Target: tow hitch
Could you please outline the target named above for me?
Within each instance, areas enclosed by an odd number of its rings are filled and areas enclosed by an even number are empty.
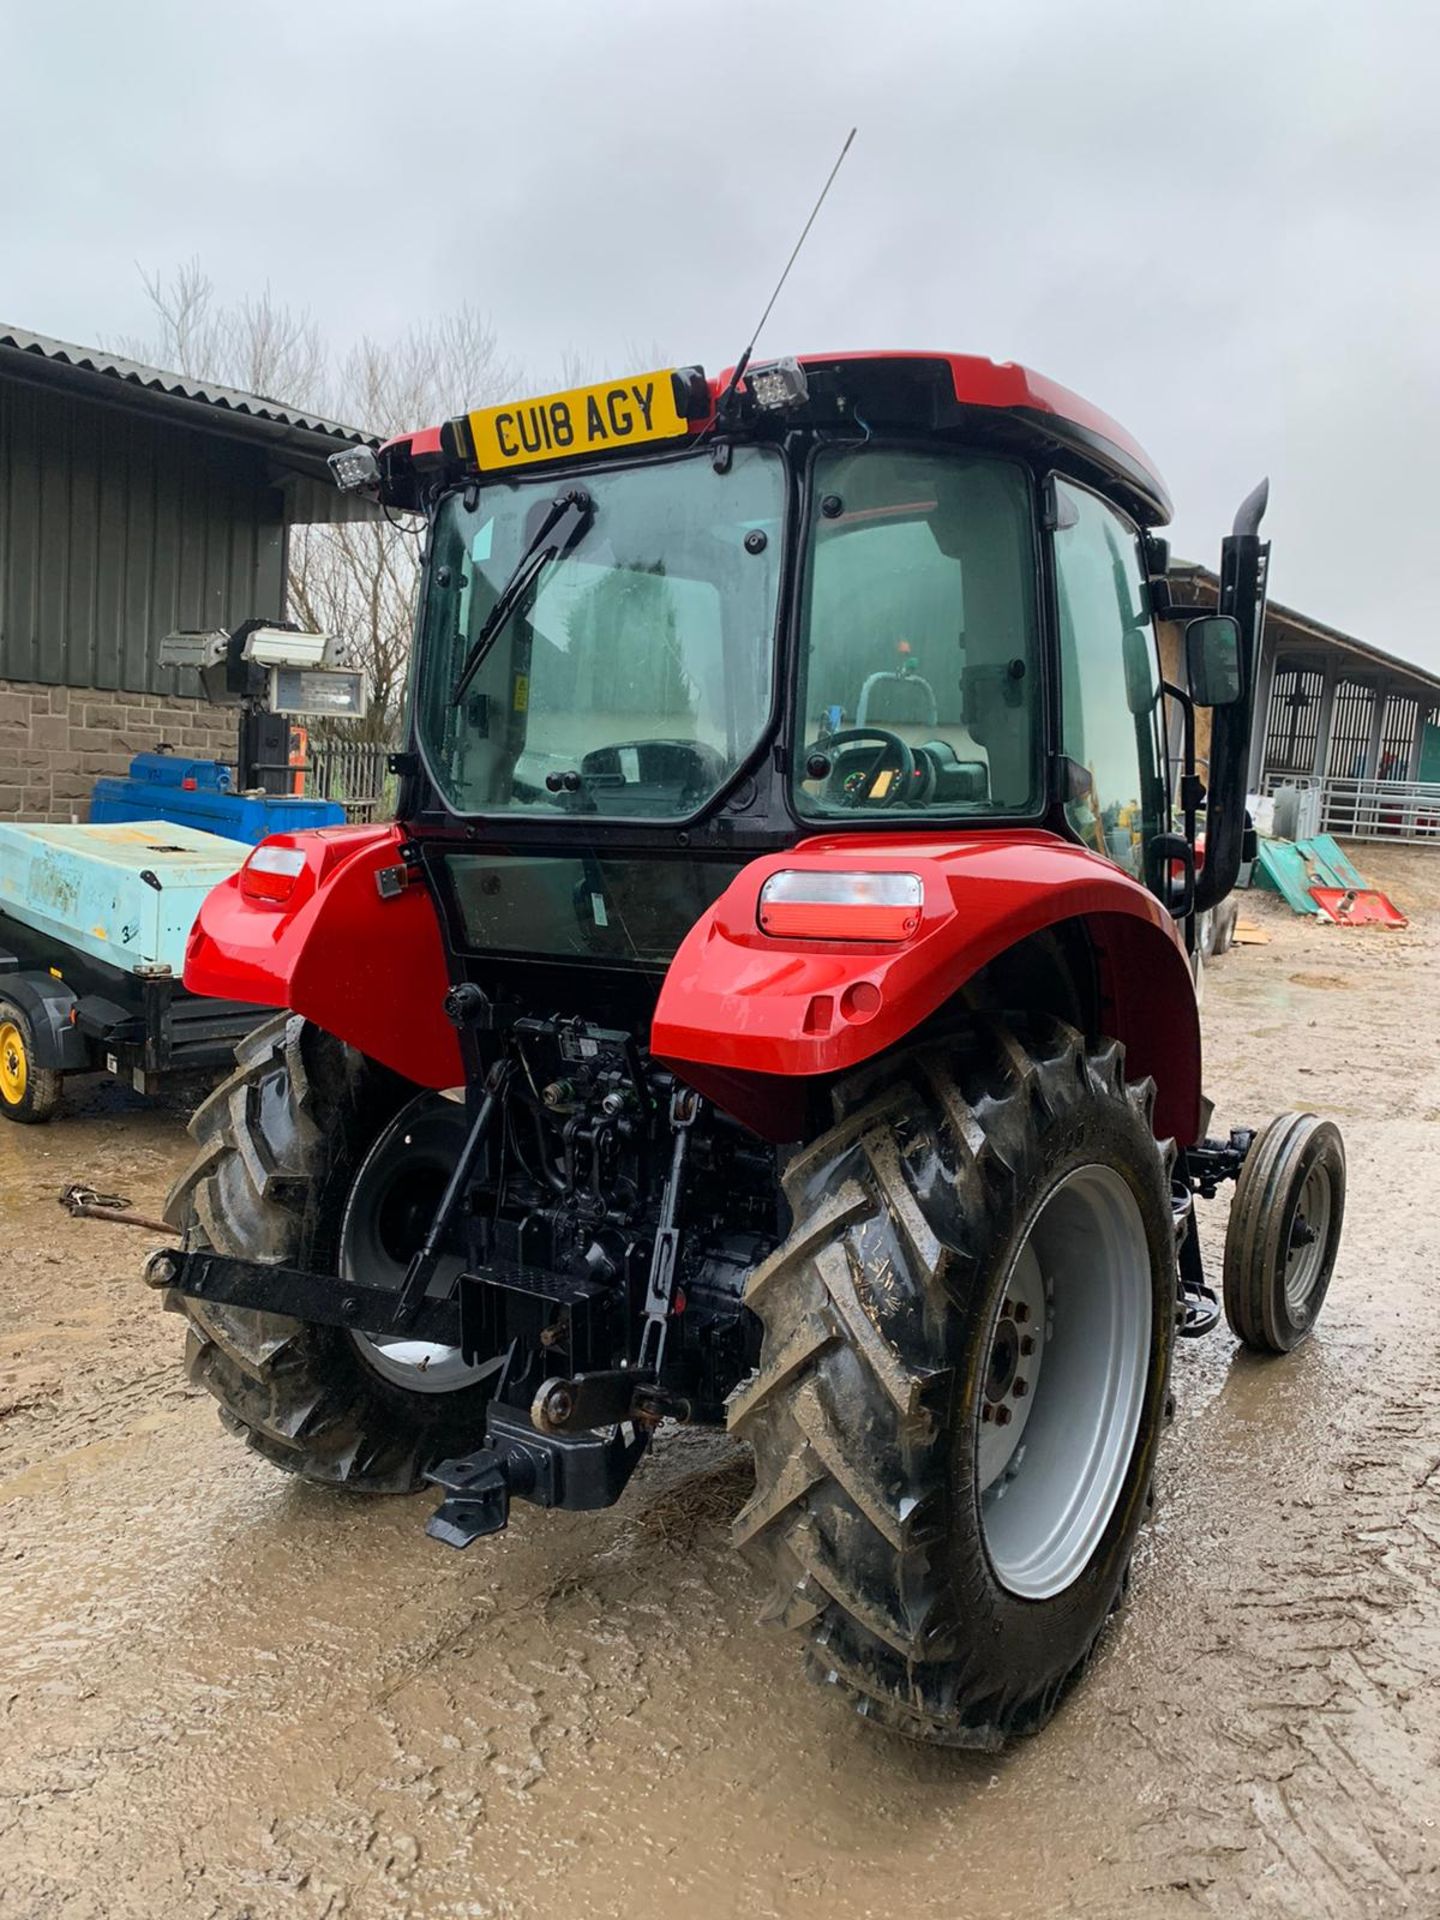
[[[586,1510],[608,1507],[618,1499],[648,1443],[649,1432],[639,1428],[628,1441],[618,1427],[608,1438],[594,1432],[539,1434],[520,1411],[494,1403],[487,1409],[485,1446],[472,1455],[444,1461],[425,1476],[444,1496],[426,1525],[427,1535],[455,1548],[465,1548],[477,1539],[507,1527],[511,1497],[523,1498],[539,1506]]]

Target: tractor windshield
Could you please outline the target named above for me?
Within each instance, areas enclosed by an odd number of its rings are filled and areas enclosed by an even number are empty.
[[[462,813],[516,811],[659,819],[689,816],[722,789],[760,740],[770,713],[785,481],[780,457],[757,449],[737,449],[723,472],[706,452],[584,475],[585,510],[557,516],[557,479],[494,479],[443,502],[433,537],[417,692],[418,726],[434,778],[452,805]],[[514,601],[466,686],[465,669],[489,616],[507,587]]]

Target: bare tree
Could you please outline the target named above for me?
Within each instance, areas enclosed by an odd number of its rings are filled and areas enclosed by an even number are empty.
[[[269,288],[227,306],[196,259],[169,275],[141,274],[155,322],[150,336],[115,342],[118,351],[196,379],[234,386],[383,436],[433,423],[513,390],[516,373],[501,357],[489,322],[471,306],[413,325],[393,342],[364,337],[344,351],[330,349],[309,313],[277,301]],[[365,669],[371,687],[367,720],[344,728],[349,737],[381,742],[394,739],[404,692],[416,586],[418,522],[405,515],[382,520],[296,528],[290,542],[289,599],[293,616],[310,627],[337,635],[350,662]]]

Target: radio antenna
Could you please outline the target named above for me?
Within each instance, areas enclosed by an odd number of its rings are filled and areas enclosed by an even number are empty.
[[[746,347],[737,362],[728,385],[717,406],[717,421],[725,411],[748,367],[757,341],[856,136],[857,129],[852,127],[827,178]]]

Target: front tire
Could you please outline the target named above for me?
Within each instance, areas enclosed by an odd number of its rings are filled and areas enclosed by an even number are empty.
[[[183,1230],[187,1247],[212,1248],[238,1258],[299,1266],[398,1287],[406,1259],[421,1237],[465,1126],[463,1108],[416,1089],[367,1063],[323,1031],[287,1014],[257,1029],[237,1050],[237,1069],[196,1112],[190,1130],[199,1150],[167,1199],[166,1218]],[[450,1365],[449,1350],[429,1352],[410,1341],[379,1340],[270,1313],[193,1300],[172,1291],[165,1304],[188,1317],[186,1371],[219,1401],[222,1419],[267,1460],[314,1482],[365,1492],[404,1493],[422,1484],[427,1467],[480,1443],[492,1369]],[[389,1143],[414,1144],[410,1163],[385,1158]]]
[[[1307,1112],[1277,1115],[1255,1136],[1240,1173],[1226,1232],[1223,1275],[1224,1308],[1231,1329],[1244,1344],[1256,1352],[1288,1353],[1311,1333],[1330,1287],[1343,1227],[1346,1183],[1346,1162],[1342,1137],[1334,1124]]]
[[[736,1522],[736,1542],[769,1581],[771,1616],[803,1632],[813,1675],[840,1688],[863,1714],[909,1736],[951,1746],[990,1748],[1047,1722],[1121,1597],[1147,1505],[1165,1410],[1177,1298],[1167,1151],[1152,1136],[1152,1084],[1125,1085],[1122,1050],[1112,1041],[1090,1048],[1062,1022],[1039,1020],[901,1059],[839,1091],[837,1125],[791,1161],[784,1180],[796,1223],[788,1241],[752,1275],[746,1299],[765,1327],[759,1370],[731,1399],[729,1422],[755,1449],[757,1490]]]

